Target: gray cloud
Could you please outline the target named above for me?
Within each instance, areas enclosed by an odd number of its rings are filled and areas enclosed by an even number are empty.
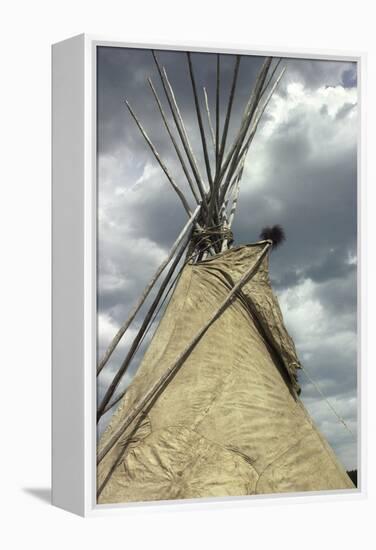
[[[351,64],[351,66],[343,71],[341,77],[343,86],[349,88],[358,86],[357,85],[357,73],[356,66],[355,64]]]
[[[282,223],[287,235],[287,242],[281,249],[272,253],[270,270],[273,286],[279,296],[286,323],[295,341],[304,366],[349,424],[356,431],[356,173],[356,66],[352,63],[290,59],[282,61],[288,69],[266,114],[249,152],[234,229],[236,243],[256,241],[263,225]],[[183,174],[164,128],[146,80],[150,75],[162,99],[162,90],[150,50],[119,48],[98,48],[98,164],[99,170],[98,311],[104,324],[99,331],[99,354],[102,352],[171,245],[186,218],[181,205],[140,134],[123,103],[125,96],[129,100],[179,185],[189,194]],[[347,467],[356,468],[356,444],[338,422],[307,378],[301,373],[302,397],[313,417]],[[185,54],[181,52],[157,52],[169,75],[203,175],[205,172]],[[243,57],[241,65],[229,141],[238,128],[243,108],[263,58]],[[215,68],[216,56],[207,54],[192,54],[198,87],[207,87],[212,114],[214,112]],[[221,99],[221,123],[234,65],[234,56],[221,56],[223,93]],[[100,379],[99,394],[103,392],[111,374],[125,355],[128,343],[126,339]],[[142,345],[133,367],[133,373],[147,345],[148,339]],[[129,336],[134,335],[142,317],[141,311]]]

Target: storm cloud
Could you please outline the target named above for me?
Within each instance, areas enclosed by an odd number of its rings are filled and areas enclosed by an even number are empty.
[[[233,228],[236,244],[254,242],[265,225],[282,224],[288,237],[286,243],[271,255],[270,273],[273,287],[279,298],[286,325],[295,342],[304,370],[300,375],[303,400],[318,426],[326,436],[347,469],[357,468],[357,294],[357,72],[355,63],[301,59],[283,59],[281,65],[286,67],[286,72],[266,111],[248,155],[244,171],[239,204]],[[128,99],[174,177],[184,191],[189,194],[183,173],[164,127],[147,81],[150,76],[163,102],[163,92],[150,50],[102,47],[98,51],[97,75],[98,177],[98,354],[101,355],[159,264],[166,255],[186,219],[182,206],[125,107],[124,98]],[[157,55],[167,70],[195,153],[200,162],[201,173],[205,174],[200,139],[185,53],[159,51]],[[229,136],[229,143],[238,128],[245,103],[263,58],[255,56],[242,56]],[[216,55],[193,53],[192,57],[198,88],[207,88],[211,112],[214,113],[216,69]],[[98,392],[100,397],[124,355],[142,320],[142,311],[99,379]],[[222,124],[236,58],[232,55],[222,55],[221,60],[221,116]],[[151,337],[152,332],[142,343],[133,366],[122,386],[129,382]],[[338,420],[318,391],[317,385],[353,433],[354,438]],[[209,139],[209,130],[205,119],[205,128]]]

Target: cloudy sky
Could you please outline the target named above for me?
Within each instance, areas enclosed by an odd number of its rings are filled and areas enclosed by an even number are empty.
[[[295,342],[302,364],[355,435],[351,435],[333,414],[304,373],[300,374],[303,402],[347,469],[357,467],[356,311],[357,225],[356,215],[357,97],[356,64],[344,62],[284,59],[285,74],[269,105],[247,158],[242,183],[239,205],[233,229],[236,244],[255,242],[263,226],[278,223],[284,227],[287,237],[285,244],[272,254],[270,271],[273,287],[279,298],[286,325]],[[123,104],[124,97],[128,99],[164,160],[184,190],[185,181],[146,80],[150,76],[162,99],[163,93],[150,50],[100,47],[98,54],[98,354],[102,354],[157,267],[164,258],[187,218],[182,206]],[[202,158],[199,136],[185,53],[180,52],[157,52],[167,71],[197,157]],[[241,61],[230,135],[238,128],[242,111],[263,58],[243,56]],[[192,57],[198,86],[207,88],[213,113],[216,70],[216,59],[214,55],[194,53]],[[138,329],[143,312],[142,310],[99,378],[98,393],[100,397]],[[224,113],[233,71],[234,56],[221,56],[221,112]],[[141,346],[133,366],[124,383],[128,384],[152,335],[152,330]]]

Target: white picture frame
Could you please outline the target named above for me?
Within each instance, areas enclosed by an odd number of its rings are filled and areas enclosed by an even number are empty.
[[[364,202],[364,187],[363,114],[365,54],[321,51],[307,51],[241,48],[220,44],[135,44],[83,34],[52,45],[52,144],[53,286],[52,417],[52,501],[54,505],[82,516],[106,514],[134,508],[166,506],[173,508],[181,506],[202,507],[241,506],[266,505],[272,497],[274,503],[363,498],[366,493],[365,435],[363,419],[366,405],[364,388],[366,375],[360,362],[363,338],[363,308],[359,306],[358,315],[359,348],[358,353],[358,415],[359,423],[358,452],[360,476],[358,490],[345,493],[290,494],[286,495],[228,498],[213,500],[155,503],[126,503],[119,505],[96,505],[96,498],[96,280],[96,47],[103,46],[150,48],[211,52],[285,56],[305,58],[352,61],[357,62],[360,111],[358,137],[358,257],[362,266],[362,206]],[[358,297],[362,296],[363,267],[358,267]]]

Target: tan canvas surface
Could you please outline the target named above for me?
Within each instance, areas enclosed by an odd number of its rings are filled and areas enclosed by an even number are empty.
[[[239,296],[210,328],[178,372],[144,417],[130,427],[120,441],[107,455],[98,467],[98,487],[102,487],[98,503],[194,498],[201,497],[341,489],[354,488],[353,484],[323,437],[317,430],[297,395],[296,370],[300,367],[294,345],[284,326],[281,311],[269,283],[267,257],[254,278],[246,284]],[[185,266],[170,303],[129,390],[120,403],[100,442],[100,448],[121,424],[125,415],[176,358],[219,306],[235,283],[254,261],[262,246],[258,243],[233,249],[199,264]]]

